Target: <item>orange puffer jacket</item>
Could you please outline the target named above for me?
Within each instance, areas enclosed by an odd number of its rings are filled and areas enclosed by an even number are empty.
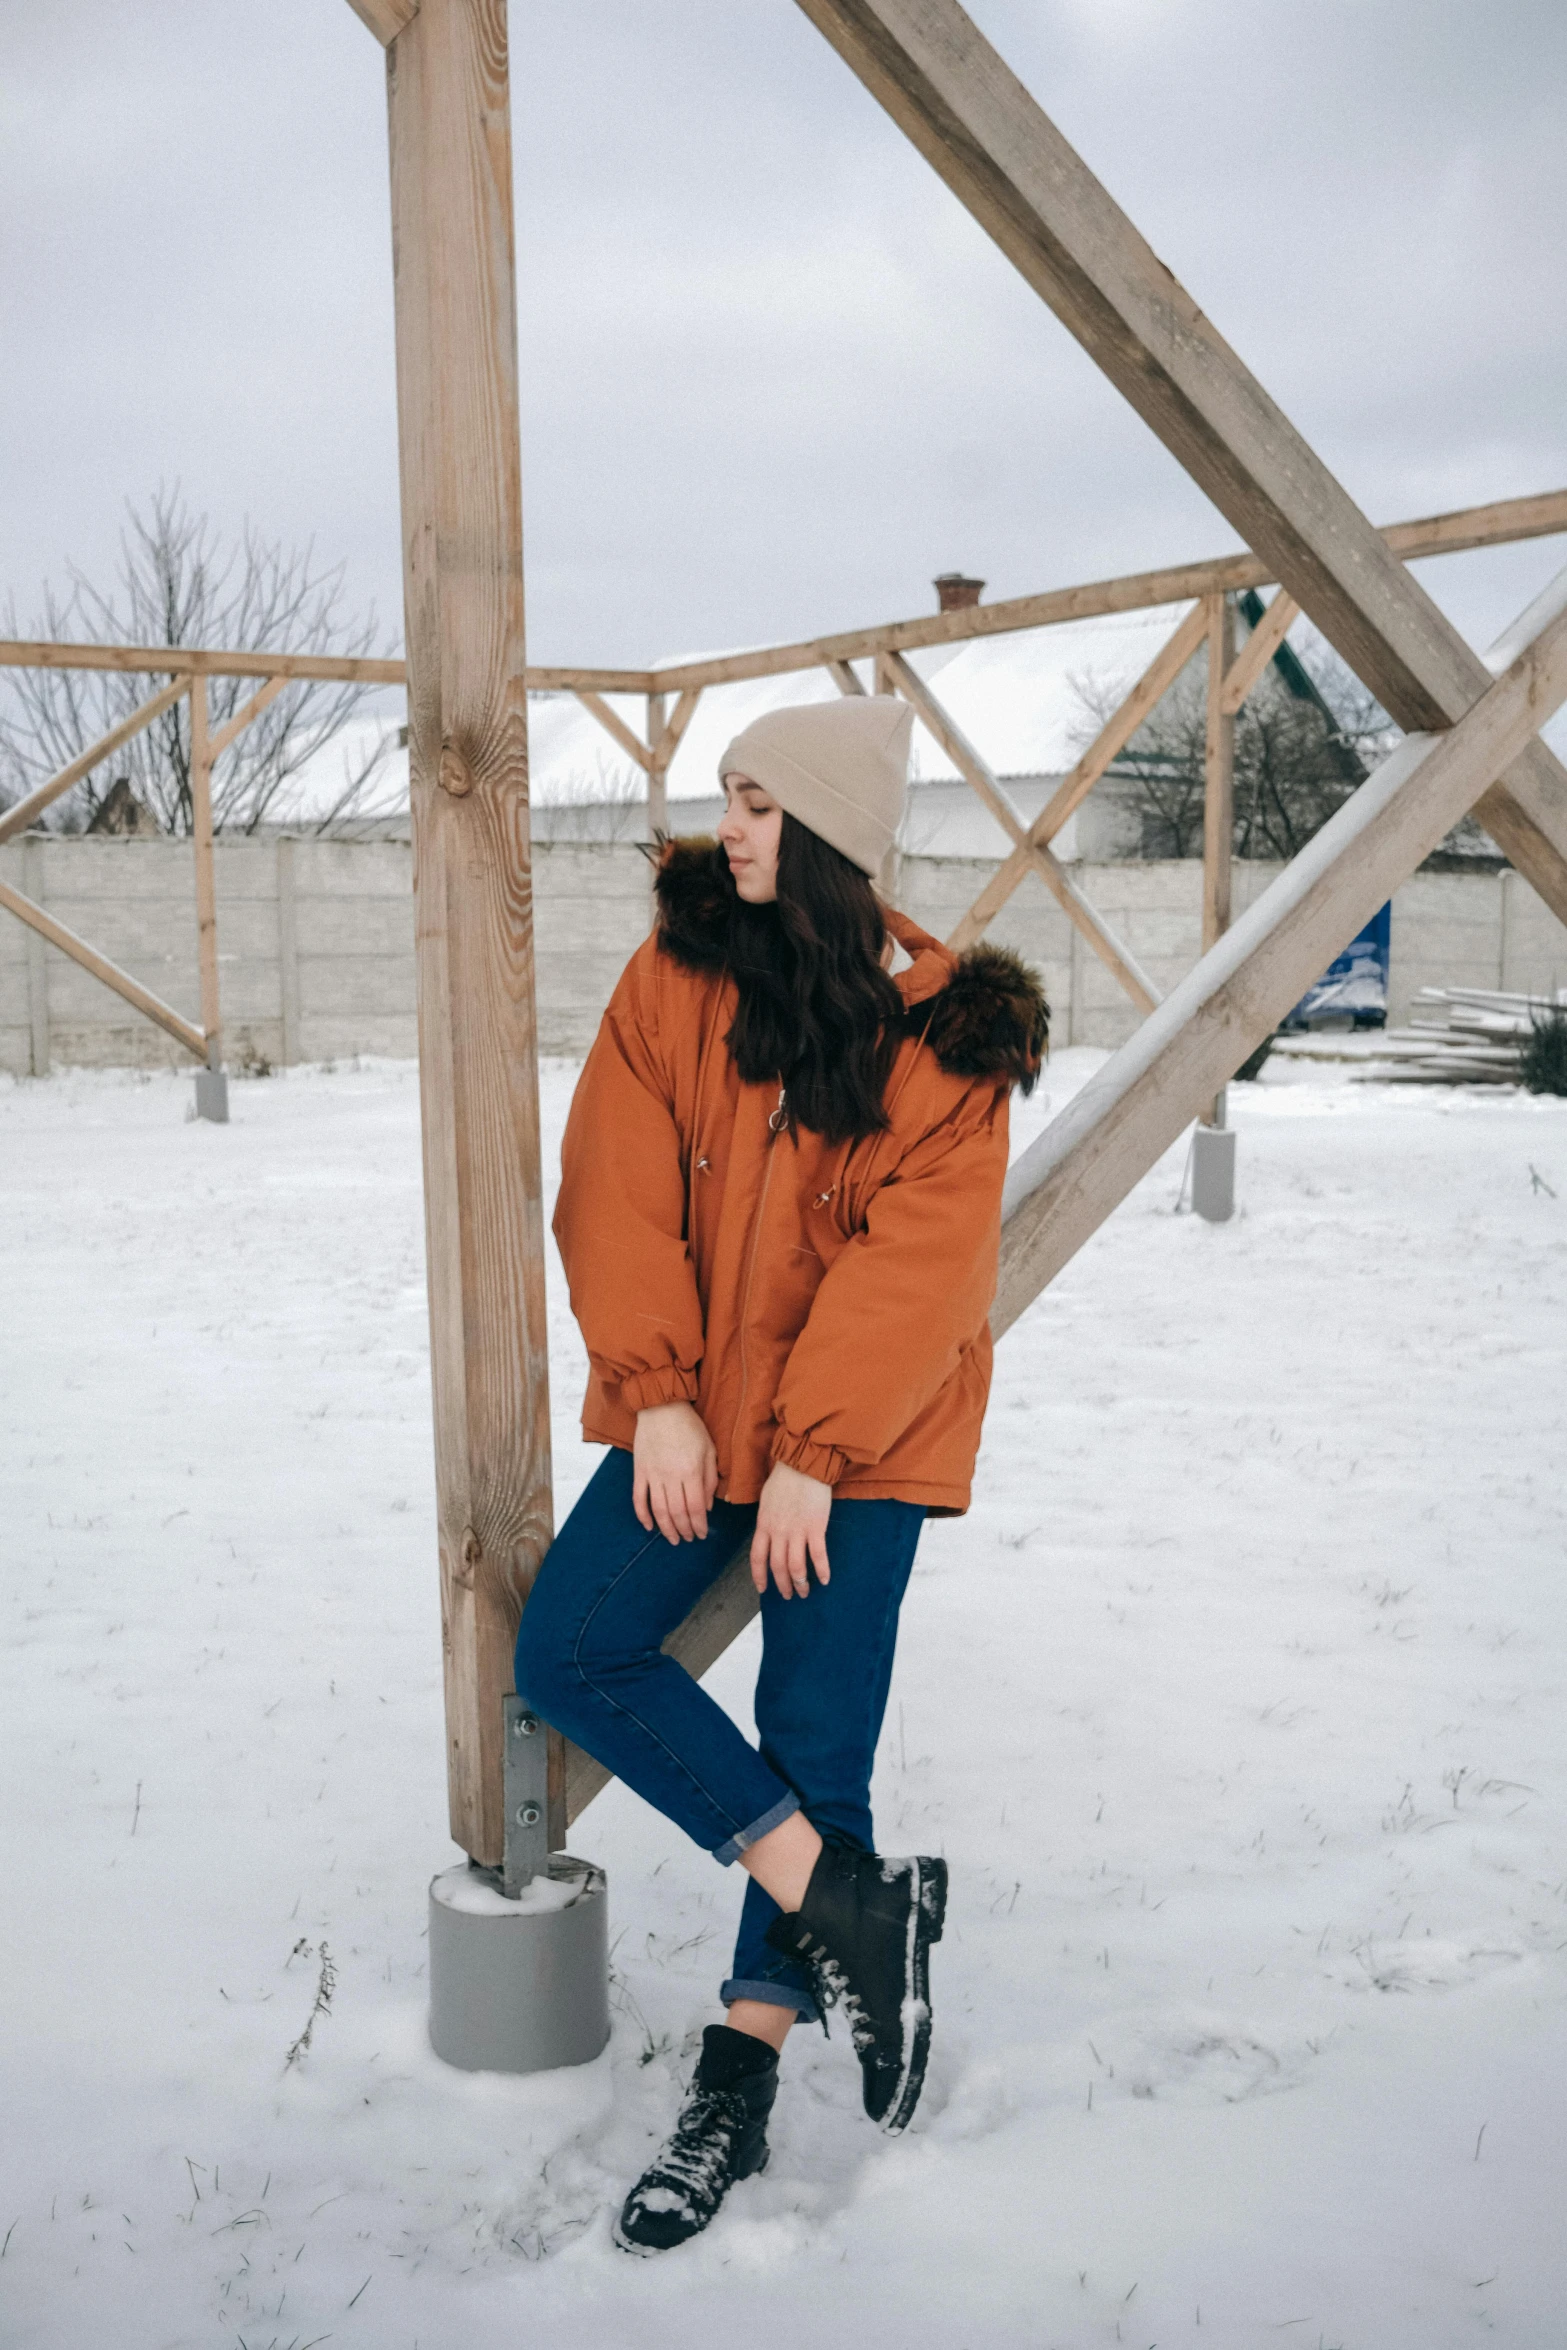
[[[620,979],[577,1087],[564,1140],[555,1231],[592,1368],[582,1421],[587,1441],[630,1448],[638,1409],[682,1398],[694,1402],[717,1446],[721,1499],[754,1503],[772,1463],[783,1461],[855,1498],[902,1498],[944,1515],[966,1509],[992,1367],[988,1314],[995,1285],[1011,1084],[1033,1085],[1046,1037],[1046,1005],[1034,976],[1008,952],[985,946],[959,957],[890,910],[887,925],[913,962],[894,979],[904,1001],[904,1033],[885,1093],[890,1130],[849,1145],[769,1127],[778,1089],[740,1081],[724,1043],[737,1003],[724,966],[725,895],[715,881],[713,844],[681,841],[666,849],[657,878],[658,924]]]

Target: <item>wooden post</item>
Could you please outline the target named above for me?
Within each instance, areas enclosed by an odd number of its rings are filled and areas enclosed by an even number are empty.
[[[658,756],[665,727],[665,695],[651,692],[647,697],[647,741],[652,758],[647,773],[648,838],[652,840],[667,830],[667,787],[665,767],[659,763]]]
[[[506,7],[503,0],[425,0],[387,51],[422,1122],[451,1834],[472,1857],[491,1867],[503,1860],[502,1716],[520,1607],[551,1535],[552,1515],[528,801],[519,433]],[[564,1750],[552,1750],[551,1843],[564,1839]]]
[[[1234,813],[1234,713],[1225,708],[1225,688],[1234,655],[1234,613],[1229,597],[1218,595],[1205,600],[1208,661],[1205,738],[1202,951],[1205,955],[1230,926],[1232,903],[1232,849]],[[1202,1122],[1216,1127],[1225,1124],[1225,1100],[1222,1090],[1208,1106]]]
[[[277,842],[277,880],[280,1036],[280,1065],[291,1066],[301,1060],[296,878],[296,842],[285,835]]]
[[[48,963],[43,935],[30,926],[27,941],[27,960],[31,1074],[41,1077],[50,1073],[51,1050],[48,978]],[[23,873],[32,902],[42,907],[45,894],[45,843],[35,838],[23,844]]]
[[[223,1060],[214,864],[208,700],[208,687],[205,677],[192,677],[189,682],[190,704],[190,772],[201,1013],[208,1069],[219,1071]]]
[[[1225,596],[1210,598],[1207,611],[1208,672],[1206,704],[1202,948],[1205,953],[1230,926],[1232,895],[1232,849],[1234,798],[1234,715],[1224,709],[1224,686],[1232,659],[1234,631],[1233,608]]]

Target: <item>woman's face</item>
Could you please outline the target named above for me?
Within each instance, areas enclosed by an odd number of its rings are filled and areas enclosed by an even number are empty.
[[[764,904],[776,901],[778,860],[783,810],[759,785],[741,775],[725,776],[726,810],[716,834],[724,849],[739,897],[751,904]]]

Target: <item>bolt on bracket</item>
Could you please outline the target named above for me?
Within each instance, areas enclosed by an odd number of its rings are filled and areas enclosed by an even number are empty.
[[[548,1743],[546,1726],[519,1695],[504,1698],[504,1840],[501,1890],[509,1898],[517,1898],[535,1875],[547,1872],[549,1857],[548,1814]]]

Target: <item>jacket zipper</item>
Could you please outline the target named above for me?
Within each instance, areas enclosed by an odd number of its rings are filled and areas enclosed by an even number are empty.
[[[770,1141],[762,1189],[757,1206],[740,1306],[740,1360],[741,1382],[731,1434],[731,1461],[735,1458],[740,1424],[748,1387],[748,1369],[746,1336],[749,1304],[774,1159],[771,1144],[779,1134],[786,1105],[786,1089],[781,1083],[777,1104],[768,1119]]]

